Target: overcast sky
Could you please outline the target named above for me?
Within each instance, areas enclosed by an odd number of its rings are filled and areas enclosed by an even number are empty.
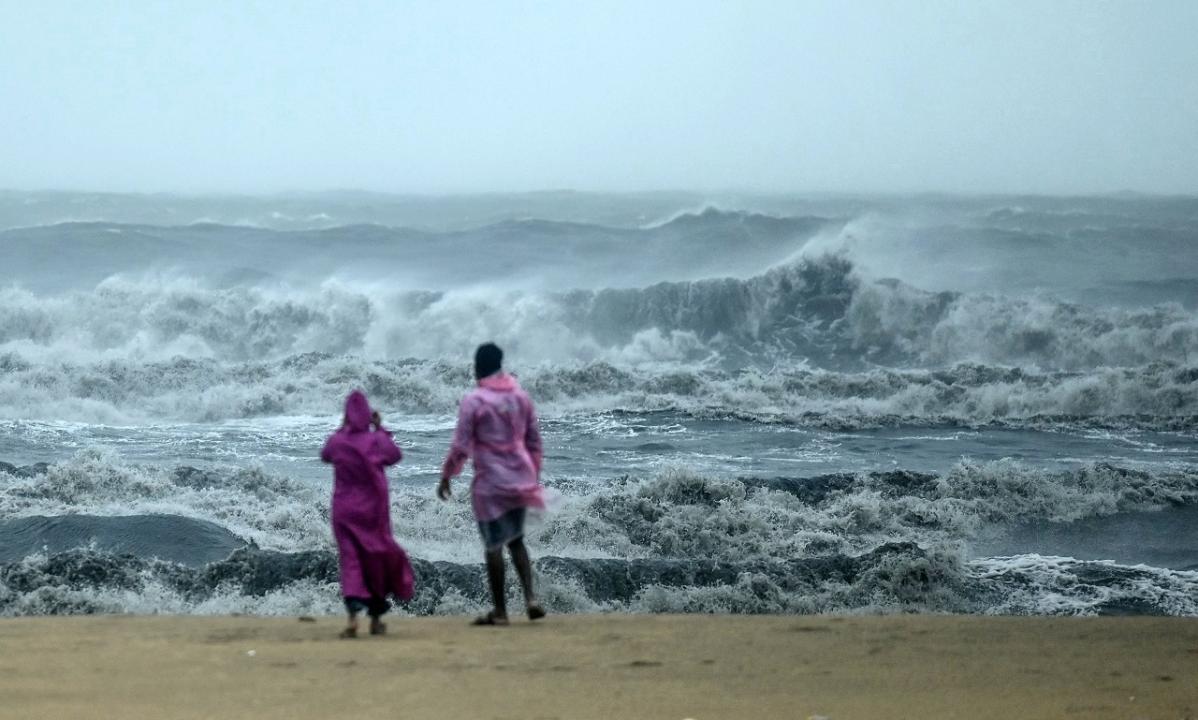
[[[673,189],[795,191],[1103,192],[1121,190],[1198,193],[1198,2],[999,1],[771,2],[424,2],[64,2],[0,0],[0,188],[138,191],[259,192],[345,188],[424,193],[550,189],[613,190]]]

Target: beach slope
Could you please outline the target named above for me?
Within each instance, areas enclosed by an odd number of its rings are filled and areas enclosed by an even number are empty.
[[[854,617],[555,615],[536,625],[521,621],[507,628],[470,628],[464,618],[391,618],[389,636],[339,640],[340,618],[168,617],[126,616],[0,619],[0,718],[335,718],[676,718],[1004,718],[1198,718],[1198,620],[1186,618],[1042,618],[931,616]]]

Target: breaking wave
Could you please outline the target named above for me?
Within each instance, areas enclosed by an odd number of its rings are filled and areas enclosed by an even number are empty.
[[[545,598],[556,611],[596,610],[766,612],[922,611],[1072,613],[1119,612],[1194,614],[1198,573],[1028,554],[1009,558],[972,558],[968,547],[989,529],[1034,520],[1059,523],[1198,504],[1198,471],[1141,471],[1100,464],[1054,473],[1003,460],[991,463],[963,463],[943,474],[891,471],[798,478],[720,480],[678,470],[599,483],[566,478],[549,481],[566,496],[561,509],[533,529]],[[157,612],[331,612],[336,604],[336,563],[328,533],[327,490],[261,471],[142,467],[125,464],[109,453],[89,450],[64,463],[35,467],[0,466],[4,494],[0,532],[16,532],[13,519],[58,516],[58,528],[42,532],[50,545],[73,538],[82,548],[40,553],[0,566],[0,613]],[[409,612],[472,611],[484,598],[467,504],[441,504],[420,489],[398,485],[392,497],[397,531],[418,562],[421,589]],[[209,545],[186,539],[219,526],[245,546],[218,562],[163,561],[151,547],[131,555],[95,536],[100,525],[135,528],[175,517],[181,546]]]
[[[878,370],[843,372],[805,367],[724,369],[719,366],[660,361],[649,363],[575,361],[534,365],[517,371],[523,385],[533,393],[547,416],[613,412],[664,413],[843,429],[901,425],[967,425],[1127,427],[1185,430],[1198,426],[1198,366],[1158,363],[1129,368],[1101,368],[1085,372],[1039,371],[1000,366],[962,364],[939,370]],[[469,381],[469,369],[459,362],[440,360],[375,360],[324,353],[307,353],[269,362],[226,363],[210,359],[175,358],[156,362],[120,359],[86,364],[36,364],[13,352],[0,355],[0,408],[11,416],[32,420],[66,420],[119,425],[145,421],[206,422],[280,415],[324,415],[337,406],[348,387],[362,387],[380,408],[405,414],[451,414]]]
[[[1137,470],[1102,463],[1053,472],[1007,460],[982,463],[962,461],[942,475],[898,470],[797,478],[719,479],[672,468],[648,477],[627,476],[599,482],[577,478],[549,478],[568,499],[567,507],[549,517],[535,532],[539,544],[563,553],[630,557],[785,558],[827,551],[859,552],[889,539],[944,543],[972,538],[986,525],[1038,519],[1069,522],[1093,516],[1198,503],[1198,470],[1184,466],[1170,470]],[[0,464],[5,493],[0,499],[0,518],[85,514],[102,516],[174,515],[217,524],[243,539],[270,549],[316,548],[328,543],[328,485],[295,481],[279,474],[251,468],[198,469],[184,465],[171,469],[127,463],[110,450],[92,449],[61,463],[24,467]],[[449,557],[457,551],[454,537],[471,538],[473,525],[466,503],[445,505],[436,501],[426,487],[400,484],[393,488],[393,511],[399,533],[424,557]]]
[[[1198,504],[1198,472],[1143,472],[1103,464],[1052,473],[1004,461],[960,465],[943,474],[890,471],[803,478],[715,479],[675,470],[644,478],[620,478],[604,485],[566,480],[555,483],[567,498],[562,509],[535,528],[532,539],[543,555],[537,565],[543,598],[557,612],[612,610],[662,612],[894,612],[1155,613],[1192,615],[1198,573],[1053,556],[971,557],[967,546],[989,528],[1031,520],[1063,522]],[[326,493],[276,476],[128,466],[103,453],[83,453],[65,464],[0,470],[7,486],[2,532],[13,532],[14,520],[51,513],[73,519],[42,538],[83,540],[108,512],[108,525],[147,528],[178,518],[174,532],[182,544],[218,523],[244,539],[228,558],[202,563],[156,558],[152,541],[143,538],[140,555],[97,543],[57,552],[38,552],[0,566],[0,614],[105,612],[272,613],[333,612],[337,603],[337,560],[329,548]],[[485,599],[466,504],[444,506],[421,492],[397,488],[392,501],[399,534],[416,557],[419,590],[407,613],[473,612]]]
[[[265,287],[208,288],[192,280],[112,278],[90,291],[45,296],[12,287],[0,291],[0,349],[39,360],[162,359],[180,356],[238,361],[274,359],[305,352],[356,354],[374,358],[432,358],[459,354],[479,337],[502,338],[523,360],[692,360],[710,357],[731,365],[803,360],[824,368],[849,368],[878,365],[932,367],[968,362],[1073,370],[1164,362],[1187,363],[1198,354],[1198,318],[1176,303],[1136,309],[1091,307],[1047,299],[922,291],[895,281],[864,281],[843,256],[801,259],[752,278],[661,283],[643,288],[551,293],[516,290],[472,290],[412,292],[363,291],[331,280],[314,292]]]
[[[212,289],[184,280],[107,280],[93,291],[44,296],[15,288],[0,290],[0,406],[19,417],[111,422],[157,418],[194,421],[318,412],[356,383],[402,412],[445,412],[467,380],[461,361],[478,338],[494,338],[507,348],[513,365],[541,399],[585,409],[671,409],[858,424],[904,419],[980,423],[1042,417],[1178,419],[1198,415],[1198,316],[1174,303],[1139,309],[1085,306],[1044,299],[921,291],[896,281],[867,281],[840,255],[801,259],[752,278],[663,283],[643,288],[541,293],[514,290],[365,293],[331,281],[316,292],[255,287]]]

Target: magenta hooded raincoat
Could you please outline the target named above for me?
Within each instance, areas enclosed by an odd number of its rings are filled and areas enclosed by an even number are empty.
[[[453,477],[460,473],[467,459],[473,457],[472,505],[476,519],[482,523],[494,520],[517,508],[545,508],[544,491],[539,481],[542,458],[542,444],[535,412],[530,398],[511,375],[500,372],[479,380],[478,386],[463,398],[451,447],[443,467],[442,477]]]
[[[331,516],[333,533],[339,550],[341,591],[345,598],[383,599],[390,594],[401,600],[411,599],[415,579],[408,557],[393,536],[385,467],[401,461],[402,453],[387,430],[370,428],[372,411],[364,394],[356,390],[346,398],[345,425],[328,439],[321,453],[321,460],[334,466],[334,484]]]

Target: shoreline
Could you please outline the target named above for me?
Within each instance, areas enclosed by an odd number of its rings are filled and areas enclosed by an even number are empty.
[[[1198,620],[1193,618],[906,615],[894,616],[611,615],[556,615],[535,624],[519,619],[507,628],[469,628],[469,617],[390,618],[388,636],[338,640],[343,618],[146,616],[0,618],[0,718],[191,718],[214,717],[295,718],[362,717],[445,718],[849,718],[1198,718]]]

